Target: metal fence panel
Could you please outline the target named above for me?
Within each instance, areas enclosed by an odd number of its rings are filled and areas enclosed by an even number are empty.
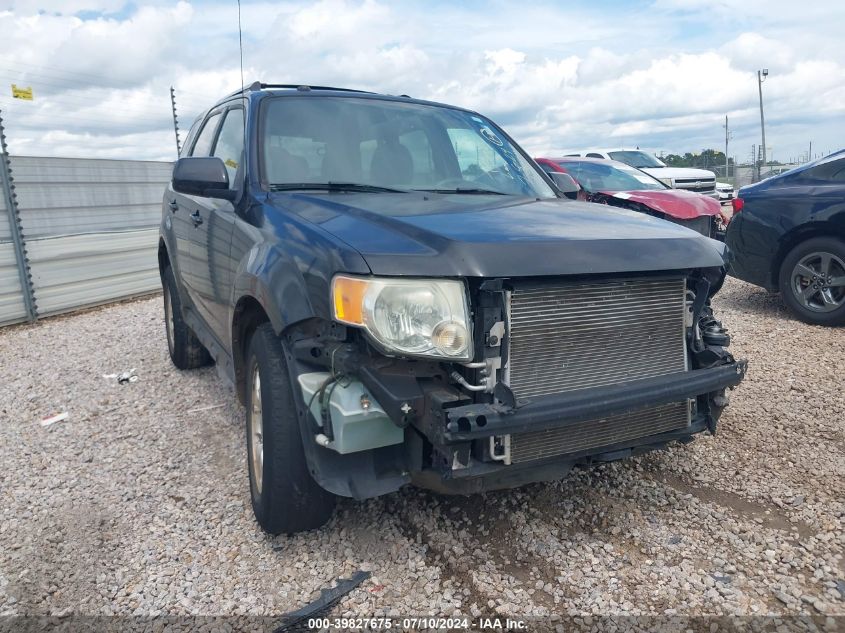
[[[27,316],[14,245],[12,241],[10,211],[7,207],[4,194],[0,185],[0,326],[25,320]]]
[[[95,305],[119,298],[149,293],[160,288],[156,250],[158,237],[158,229],[146,229],[132,232],[91,234],[31,240],[27,242],[39,316],[53,314],[84,306]]]
[[[11,157],[21,220],[28,239],[54,236],[142,229],[155,226],[159,223],[164,185],[170,178],[172,164],[158,162],[26,157]]]
[[[14,247],[11,241],[0,241],[0,325],[5,325],[26,320],[27,316],[16,259]],[[6,217],[0,217],[0,222],[8,221]]]
[[[172,163],[139,161],[28,157],[10,157],[19,214],[27,248],[39,317],[155,291],[160,287],[157,268],[157,229],[161,215],[161,203],[165,185],[171,179]],[[6,253],[3,238],[9,234],[8,220],[4,227],[0,227],[0,323],[22,320],[14,316],[20,313],[22,300],[13,249]],[[14,315],[4,321],[6,313]]]

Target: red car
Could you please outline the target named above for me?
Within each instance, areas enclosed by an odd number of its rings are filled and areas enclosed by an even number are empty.
[[[617,161],[576,157],[536,158],[536,162],[548,173],[561,172],[569,174],[582,189],[578,192],[578,199],[631,209],[678,223],[710,237],[723,239],[725,228],[729,219],[723,212],[720,203],[712,198],[697,193],[671,188],[647,173]]]

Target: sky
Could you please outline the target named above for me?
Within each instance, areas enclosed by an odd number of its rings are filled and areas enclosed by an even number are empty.
[[[317,2],[242,2],[244,80],[278,83],[329,85],[430,99],[474,109],[492,118],[535,157],[590,147],[638,147],[659,153],[699,152],[709,147],[724,151],[726,114],[731,135],[729,154],[741,162],[751,159],[752,145],[761,143],[757,69],[767,68],[770,74],[762,85],[769,157],[784,161],[819,154],[845,147],[845,46],[840,45],[845,22],[845,1],[705,0],[482,1],[324,0]],[[237,0],[201,0],[174,2],[126,2],[122,0],[0,0],[0,107],[11,154],[173,160],[176,152],[169,89],[174,86],[182,136],[198,113],[241,86]],[[11,99],[12,84],[33,87],[34,102]]]

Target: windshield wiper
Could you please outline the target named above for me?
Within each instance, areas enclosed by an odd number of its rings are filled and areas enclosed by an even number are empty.
[[[379,193],[407,193],[407,191],[399,189],[378,186],[374,185],[343,182],[326,182],[324,183],[277,183],[268,185],[271,191],[317,190],[326,191],[339,191],[356,192]]]
[[[416,189],[413,191],[422,191],[434,193],[449,194],[469,194],[486,195],[490,194],[497,195],[512,195],[507,193],[499,191],[480,188],[458,188],[454,189]]]

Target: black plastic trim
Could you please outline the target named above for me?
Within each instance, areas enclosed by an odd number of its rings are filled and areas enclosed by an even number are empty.
[[[648,407],[675,402],[735,386],[741,382],[746,372],[747,361],[739,361],[718,367],[671,374],[663,376],[633,381],[620,385],[582,389],[567,393],[537,398],[514,409],[495,404],[475,404],[456,407],[445,411],[446,423],[442,436],[443,442],[458,442],[505,434],[528,432],[556,428]]]

